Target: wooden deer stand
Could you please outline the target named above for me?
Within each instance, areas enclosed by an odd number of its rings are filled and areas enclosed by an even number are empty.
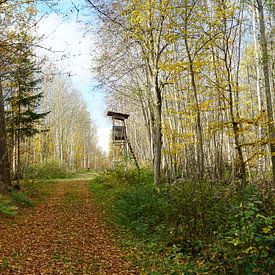
[[[127,136],[125,120],[129,118],[129,114],[118,113],[116,112],[108,111],[106,115],[112,117],[113,126],[112,131],[113,156],[113,162],[114,164],[119,161],[125,161],[127,168],[127,160],[129,156],[129,150],[134,160],[137,169],[139,169],[139,166],[137,160],[130,142]]]

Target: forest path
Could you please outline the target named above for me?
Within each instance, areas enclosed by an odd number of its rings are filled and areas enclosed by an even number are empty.
[[[130,265],[122,259],[121,253],[115,246],[103,225],[94,205],[90,197],[87,180],[72,180],[70,181],[61,181],[57,182],[52,185],[53,189],[47,197],[44,202],[35,207],[30,209],[26,209],[17,216],[0,222],[0,274],[116,274],[132,274],[135,272],[130,270]]]

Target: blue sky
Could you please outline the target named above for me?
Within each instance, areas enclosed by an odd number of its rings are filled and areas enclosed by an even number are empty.
[[[38,34],[44,36],[41,45],[47,48],[51,48],[53,52],[40,50],[39,54],[45,55],[59,68],[63,71],[72,74],[71,79],[74,86],[82,93],[83,97],[87,104],[91,117],[95,121],[98,131],[98,138],[100,147],[107,152],[109,145],[109,139],[111,124],[110,120],[105,115],[106,111],[104,101],[104,94],[96,88],[96,81],[91,72],[90,68],[94,65],[93,60],[97,53],[98,49],[96,48],[95,33],[97,26],[97,21],[91,9],[87,5],[85,0],[60,0],[51,2],[56,4],[49,6],[41,2],[38,6],[39,11],[38,16],[40,20],[37,28]]]

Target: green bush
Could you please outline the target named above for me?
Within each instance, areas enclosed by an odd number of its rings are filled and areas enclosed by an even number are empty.
[[[170,221],[174,229],[174,236],[177,238],[183,238],[183,241],[198,240],[202,240],[207,243],[207,242],[212,241],[217,238],[220,225],[227,223],[226,217],[230,211],[230,205],[227,198],[225,196],[226,191],[224,187],[219,185],[214,185],[208,182],[180,182],[178,183],[167,186],[166,191],[168,197],[171,204]]]
[[[47,179],[68,178],[72,177],[72,174],[67,167],[56,160],[47,160],[41,163],[31,165],[25,169],[25,178],[30,179]]]
[[[107,170],[101,174],[100,175],[99,177],[103,180],[106,185],[106,183],[110,183],[113,185],[131,185],[148,184],[152,184],[153,180],[153,176],[152,172],[148,169],[143,169],[139,170],[135,169],[126,170],[122,167],[115,167],[117,168]]]
[[[248,186],[240,195],[239,203],[237,202],[234,208],[233,214],[230,218],[230,226],[223,239],[224,245],[227,249],[228,253],[229,265],[232,266],[231,270],[240,273],[250,274],[257,273],[271,272],[274,264],[271,259],[272,255],[272,250],[275,244],[274,227],[274,216],[266,216],[262,214],[263,210],[262,208],[261,210],[262,200],[255,187]]]
[[[149,232],[154,232],[161,224],[167,220],[169,204],[166,200],[165,196],[152,184],[153,181],[152,172],[145,169],[140,171],[136,170],[131,170],[125,171],[124,169],[116,168],[117,169],[108,170],[96,178],[92,182],[92,190],[99,195],[100,200],[105,201],[105,204],[112,204],[110,208],[118,223],[126,228],[138,234],[146,234]]]
[[[118,219],[121,224],[129,228],[139,234],[146,234],[155,232],[161,225],[167,222],[169,213],[169,204],[166,199],[163,193],[159,192],[154,186],[150,185],[141,184],[141,185],[130,186],[129,188],[125,189],[121,192],[119,197],[115,203],[115,207]]]
[[[275,242],[274,235],[274,218],[270,215],[264,215],[265,209],[262,208],[262,201],[256,187],[248,186],[243,190],[241,190],[228,198],[231,202],[230,212],[226,217],[226,222],[221,223],[219,227],[219,238],[214,242],[208,245],[201,256],[205,262],[205,270],[217,274],[272,274],[272,268],[274,264],[272,260],[272,251]]]

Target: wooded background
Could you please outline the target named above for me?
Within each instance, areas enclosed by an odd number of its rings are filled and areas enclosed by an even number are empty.
[[[89,169],[97,169],[105,166],[106,157],[97,145],[97,134],[95,124],[91,119],[87,106],[80,92],[74,88],[69,74],[63,72],[48,59],[37,55],[37,50],[40,46],[40,42],[43,37],[39,37],[36,30],[39,19],[37,7],[37,1],[28,1],[24,0],[6,1],[0,0],[0,33],[1,37],[0,48],[0,170],[0,191],[5,191],[11,185],[11,181],[19,181],[30,166],[51,162],[53,166],[64,166],[71,170],[76,170],[80,168]],[[45,0],[45,4],[55,4]],[[50,48],[45,50],[52,53]]]
[[[96,1],[86,0],[87,4],[101,19],[98,31],[97,43],[100,53],[91,71],[97,73],[97,80],[108,93],[108,109],[131,114],[127,125],[130,138],[139,161],[153,167],[155,183],[159,184],[162,180],[171,182],[178,178],[205,179],[222,182],[235,182],[244,187],[249,182],[267,183],[270,187],[275,180],[274,79],[275,64],[274,33],[275,9],[273,1],[213,0],[206,1],[194,0],[160,0]],[[35,50],[39,45],[39,38],[35,34],[37,19],[36,1],[5,1],[1,0],[0,85],[0,189],[5,190],[11,181],[21,177],[25,168],[32,164],[54,159],[73,169],[106,167],[106,157],[97,147],[96,127],[79,92],[73,88],[70,78],[49,62],[38,57]]]
[[[275,180],[274,115],[274,44],[275,30],[274,26],[275,12],[274,1],[257,1],[225,0],[211,1],[189,0],[151,0],[143,1],[133,0],[128,1],[89,1],[102,19],[100,31],[100,46],[102,53],[98,61],[97,71],[99,80],[110,93],[110,107],[131,114],[128,125],[132,142],[140,160],[144,162],[153,162],[155,182],[159,183],[162,176],[171,181],[178,177],[199,179],[208,178],[215,181],[236,182],[243,186],[249,181]]]

